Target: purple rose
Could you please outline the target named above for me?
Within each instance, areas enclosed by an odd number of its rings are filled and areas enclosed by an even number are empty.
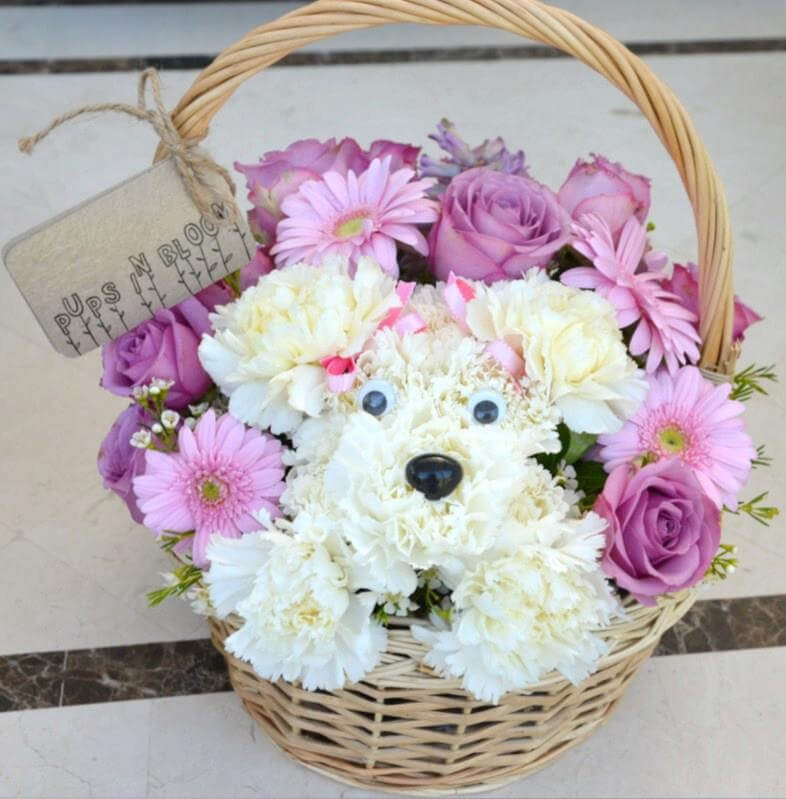
[[[158,310],[153,318],[139,325],[103,347],[103,374],[100,384],[112,393],[122,396],[130,396],[134,387],[149,383],[154,377],[175,381],[167,396],[167,406],[178,410],[202,395],[211,387],[212,381],[202,367],[198,357],[198,348],[202,334],[210,331],[208,309],[195,297],[189,297],[174,308]]]
[[[413,145],[382,139],[373,141],[368,150],[363,154],[367,161],[360,171],[365,171],[375,158],[382,160],[387,156],[391,157],[390,173],[405,167],[416,169],[420,148]]]
[[[693,586],[702,579],[718,549],[720,538],[719,511],[703,491],[691,470],[676,459],[665,459],[645,466],[632,473],[628,465],[621,465],[610,473],[602,493],[595,502],[594,511],[609,522],[606,534],[607,542],[602,561],[604,572],[644,605],[654,605],[657,596]]]
[[[675,264],[672,278],[663,282],[663,288],[679,296],[683,306],[700,317],[699,304],[698,268],[696,264],[690,263],[685,266]],[[762,316],[746,305],[735,295],[734,304],[733,341],[743,341],[745,333],[749,326],[762,320]]]
[[[249,221],[254,232],[265,246],[273,245],[277,223],[282,217],[281,204],[286,197],[296,192],[304,181],[319,179],[326,171],[335,171],[345,176],[350,169],[358,175],[367,169],[373,158],[391,155],[391,172],[406,166],[415,166],[419,149],[410,145],[384,140],[373,141],[368,151],[363,151],[354,139],[344,138],[338,144],[334,138],[323,142],[313,139],[296,141],[283,151],[272,151],[265,154],[258,164],[245,165],[236,163],[235,168],[245,175],[249,192],[248,197],[254,207],[249,216]]]
[[[582,215],[592,214],[606,220],[615,238],[630,217],[634,216],[644,224],[650,207],[650,180],[646,177],[628,172],[619,163],[613,163],[602,156],[593,155],[593,162],[577,161],[558,193],[559,201],[575,221],[579,221]]]
[[[443,196],[441,214],[429,233],[430,262],[437,279],[446,280],[452,270],[457,276],[490,282],[519,277],[530,268],[546,266],[554,255],[569,239],[571,221],[568,214],[559,204],[555,195],[545,186],[525,176],[505,173],[481,167],[465,171],[453,178]]]
[[[133,478],[145,472],[145,450],[130,445],[130,437],[144,426],[149,427],[150,421],[137,405],[132,405],[122,412],[113,424],[100,446],[98,457],[98,470],[102,477],[104,486],[118,495],[127,504],[131,517],[138,523],[142,523],[143,515],[138,507],[132,487]]]

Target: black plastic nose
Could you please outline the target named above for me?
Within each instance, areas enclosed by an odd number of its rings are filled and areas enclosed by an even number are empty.
[[[461,466],[456,460],[449,456],[441,454],[422,454],[411,459],[406,465],[405,474],[407,480],[412,487],[423,494],[428,500],[436,500],[448,496],[459,484],[463,476],[463,471]]]

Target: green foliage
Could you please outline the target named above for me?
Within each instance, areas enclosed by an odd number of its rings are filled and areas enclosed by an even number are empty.
[[[235,298],[239,297],[242,293],[241,280],[241,274],[239,270],[227,274],[224,278],[225,283]]]
[[[718,551],[710,565],[705,577],[722,580],[735,571],[738,565],[738,561],[736,557],[737,547],[733,545],[725,544],[721,544]]]
[[[192,564],[184,564],[175,569],[172,574],[172,583],[160,589],[150,591],[147,595],[149,606],[154,607],[160,604],[166,599],[173,596],[181,596],[201,581],[202,575],[202,571]]]
[[[573,432],[563,422],[557,426],[561,447],[559,452],[550,454],[541,453],[535,456],[538,463],[555,475],[557,474],[562,464],[571,465],[576,463],[596,441],[596,436],[592,434]]]
[[[377,605],[374,611],[372,616],[375,621],[382,626],[387,627],[390,618],[388,613],[384,609],[383,605]]]
[[[768,467],[772,465],[772,458],[766,454],[765,444],[757,446],[757,457],[751,461],[752,467]]]
[[[578,487],[585,495],[581,502],[581,510],[587,510],[592,508],[598,495],[602,492],[608,475],[601,463],[594,461],[578,461],[574,465]]]
[[[450,594],[447,589],[438,578],[436,571],[433,567],[420,573],[419,586],[412,595],[412,601],[425,610],[427,615],[433,613],[440,617],[448,623],[451,618],[451,609],[442,607],[443,599]]]
[[[752,364],[733,376],[732,389],[728,397],[733,400],[745,401],[749,399],[755,394],[767,395],[768,393],[762,384],[762,381],[777,382],[777,376],[774,370],[774,364],[760,368]]]
[[[770,521],[779,515],[779,508],[772,506],[766,506],[762,504],[769,492],[765,491],[748,501],[739,504],[736,510],[724,506],[724,511],[736,515],[746,514],[752,519],[765,526],[769,526]]]
[[[585,266],[590,264],[589,260],[569,245],[565,245],[553,256],[547,270],[549,275],[553,279],[558,280],[563,273],[569,269],[578,266]]]
[[[563,457],[564,462],[568,465],[573,465],[595,444],[597,437],[595,434],[581,433],[577,433],[573,431],[569,431],[568,447]]]
[[[185,539],[193,537],[195,535],[195,531],[190,531],[183,533],[167,533],[159,537],[159,543],[163,551],[171,554],[174,550],[175,546]]]

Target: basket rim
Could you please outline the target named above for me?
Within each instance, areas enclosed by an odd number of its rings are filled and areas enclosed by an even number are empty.
[[[655,645],[663,633],[687,613],[698,598],[695,587],[660,596],[654,606],[643,605],[630,595],[621,603],[626,615],[598,632],[609,644],[609,651],[599,659],[592,674]],[[413,657],[413,651],[423,656],[429,648],[413,637],[409,628],[414,624],[428,624],[428,620],[412,617],[397,617],[389,631],[387,647],[382,656],[382,662],[369,672],[357,684],[373,685],[378,681],[387,686],[391,685],[390,666],[409,659],[417,662],[417,670],[424,685],[429,684],[433,691],[433,681],[438,679],[446,692],[466,695],[467,699],[483,704],[488,704],[475,699],[461,687],[461,679],[442,677],[419,658]],[[229,661],[242,662],[223,648],[223,640],[242,626],[242,618],[233,613],[222,619],[212,616],[207,617],[213,643]],[[557,671],[551,671],[539,680],[514,693],[527,694],[553,689],[557,685],[568,685],[569,681]],[[331,690],[326,693],[338,693],[342,690],[352,690],[353,682],[336,692]],[[269,681],[254,672],[258,680]]]
[[[668,86],[645,63],[611,35],[568,11],[536,0],[340,0],[318,0],[255,28],[221,52],[198,76],[172,112],[172,120],[182,137],[197,141],[207,135],[211,120],[244,81],[304,46],[338,34],[391,23],[456,24],[498,28],[559,49],[603,75],[638,107],[672,158],[693,208],[698,242],[700,329],[702,348],[701,366],[727,374],[733,372],[737,351],[733,342],[734,295],[732,269],[733,249],[729,211],[722,184],[709,155],[688,113]],[[156,161],[167,154],[162,144],[156,152]]]

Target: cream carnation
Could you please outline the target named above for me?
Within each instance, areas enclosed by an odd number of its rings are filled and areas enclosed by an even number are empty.
[[[352,278],[346,261],[334,260],[317,268],[301,264],[267,274],[233,303],[218,308],[211,318],[215,332],[213,336],[204,336],[198,352],[202,365],[230,400],[229,410],[238,419],[248,424],[280,433],[293,431],[304,415],[319,416],[327,399],[326,373],[320,361],[331,356],[354,357],[389,311],[401,305],[394,282],[370,259],[361,259]]]
[[[377,330],[358,360],[359,388],[340,397],[331,413],[305,422],[294,434],[295,449],[282,503],[285,513],[297,519],[305,512],[349,541],[366,573],[366,586],[376,591],[408,595],[416,588],[416,570],[437,567],[448,584],[455,584],[468,564],[473,564],[494,542],[510,505],[526,482],[529,469],[541,470],[528,459],[536,452],[557,450],[559,411],[545,400],[543,387],[535,383],[523,390],[484,350],[484,345],[462,331],[450,318],[433,311],[441,300],[432,289],[416,292],[411,304],[424,318],[438,319],[438,330],[400,336],[392,329]],[[428,500],[408,483],[404,470],[411,459],[430,451],[444,454],[461,463],[463,477],[451,495],[438,500]],[[496,424],[480,425],[472,418],[471,401],[480,392],[496,397],[504,411]],[[383,415],[376,417],[364,412],[359,402],[368,381],[387,387],[391,403]]]
[[[580,522],[543,523],[530,528],[530,541],[479,563],[473,571],[467,573],[453,592],[454,611],[450,629],[412,627],[415,637],[432,647],[424,661],[444,676],[460,677],[464,688],[482,701],[498,702],[503,693],[524,690],[554,669],[576,684],[594,669],[598,660],[607,650],[607,643],[595,632],[613,617],[618,607],[596,562],[604,543],[603,522],[593,513]]]
[[[636,411],[647,390],[642,374],[627,353],[616,323],[613,306],[597,294],[574,289],[548,279],[545,273],[533,270],[522,280],[496,283],[490,286],[474,283],[475,297],[466,304],[466,321],[473,334],[483,342],[503,339],[523,355],[527,377],[547,385],[549,398],[558,406],[567,425],[575,431],[595,433],[614,432]]]
[[[212,565],[206,576],[212,603],[221,616],[233,611],[243,619],[243,625],[225,640],[226,649],[239,658],[250,662],[257,674],[266,679],[300,681],[306,690],[337,690],[347,681],[358,681],[377,664],[387,640],[386,631],[370,618],[378,597],[370,592],[355,593],[345,568],[329,541],[317,541],[266,530],[234,540],[214,536],[207,551]]]

